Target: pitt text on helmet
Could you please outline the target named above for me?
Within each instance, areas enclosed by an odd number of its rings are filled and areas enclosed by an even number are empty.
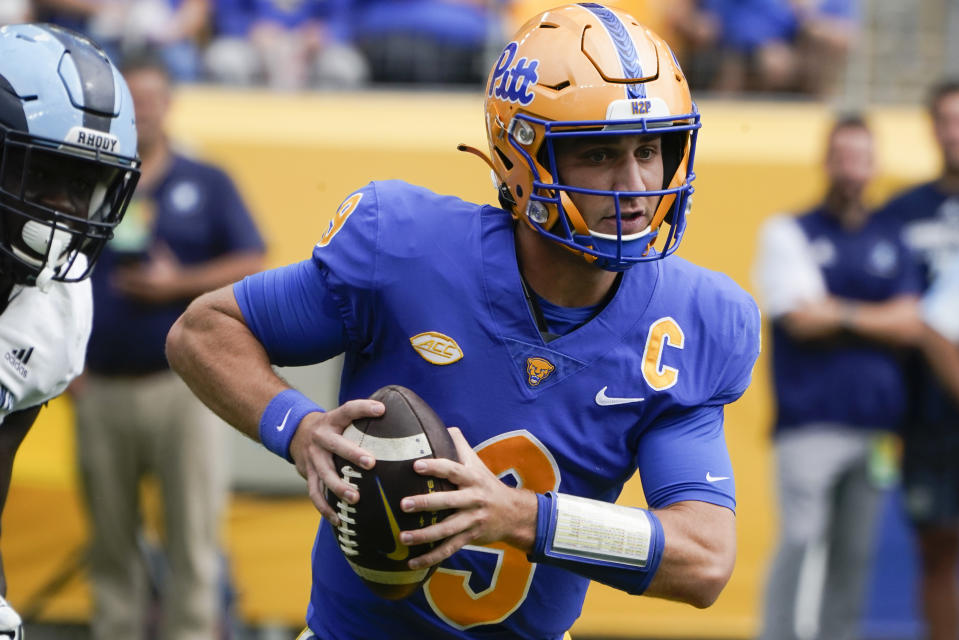
[[[510,42],[499,57],[493,71],[487,96],[494,96],[505,101],[528,105],[533,101],[534,95],[530,92],[529,87],[538,81],[537,68],[540,60],[529,60],[524,57],[514,62],[518,46],[517,42]]]

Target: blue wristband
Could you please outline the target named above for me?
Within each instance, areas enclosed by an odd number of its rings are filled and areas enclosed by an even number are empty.
[[[269,450],[290,462],[294,462],[289,451],[292,439],[301,420],[310,413],[324,411],[320,406],[295,389],[287,389],[276,395],[267,406],[262,415],[259,426],[259,434],[261,443]]]

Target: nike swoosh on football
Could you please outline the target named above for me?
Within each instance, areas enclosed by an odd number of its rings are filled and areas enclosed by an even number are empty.
[[[723,476],[712,476],[710,472],[707,472],[706,476],[706,480],[711,483],[712,483],[724,480],[729,480],[731,477]]]
[[[276,428],[277,432],[282,432],[286,425],[289,416],[292,410],[292,406],[286,413],[283,420]]]
[[[409,554],[409,550],[407,546],[400,542],[400,529],[386,497],[382,486],[377,476],[376,481],[387,517],[394,541],[395,549],[386,556],[392,560],[399,561],[405,560]]]
[[[634,403],[644,401],[644,398],[608,397],[606,393],[608,386],[605,386],[596,393],[595,400],[596,404],[602,406],[609,406]]]

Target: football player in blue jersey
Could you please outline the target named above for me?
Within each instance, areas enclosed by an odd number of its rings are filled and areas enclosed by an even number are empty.
[[[86,37],[51,25],[14,25],[0,28],[0,353],[0,510],[5,502],[15,453],[43,405],[81,372],[92,321],[92,298],[88,274],[127,206],[139,175],[132,101],[125,82],[103,51]],[[0,597],[0,638],[20,638],[20,616]],[[0,564],[0,594],[6,594],[6,582]]]
[[[735,558],[734,479],[724,439],[723,410],[746,390],[759,348],[759,313],[753,300],[728,278],[673,256],[685,228],[700,117],[670,47],[626,13],[591,2],[564,6],[534,17],[510,40],[493,66],[486,89],[486,119],[490,156],[464,146],[490,163],[501,206],[480,206],[397,181],[371,183],[345,198],[308,260],[257,275],[197,299],[169,332],[167,348],[169,360],[199,396],[233,425],[297,466],[323,519],[314,547],[312,588],[304,638],[562,638],[578,617],[590,579],[625,591],[709,606],[730,578]],[[400,534],[397,545],[444,541],[408,563],[411,580],[439,567],[414,595],[402,601],[381,600],[361,583],[337,545],[334,529],[342,521],[324,498],[325,488],[349,504],[359,496],[331,462],[334,453],[367,470],[377,461],[350,437],[350,422],[382,413],[383,405],[363,398],[393,382],[414,389],[452,428],[460,459],[416,462],[419,472],[450,479],[458,490],[403,499],[403,510],[455,509],[440,523]],[[326,412],[274,374],[270,364],[297,365],[321,361],[345,352],[339,407]],[[649,508],[613,504],[638,467]]]
[[[955,578],[959,563],[959,429],[959,407],[946,390],[950,386],[942,358],[948,343],[935,333],[938,323],[926,321],[931,331],[921,345],[927,360],[915,359],[909,372],[911,383],[911,404],[903,432],[903,488],[906,511],[918,535],[921,568],[920,587],[929,637],[933,640],[952,639],[959,635],[959,584]],[[959,259],[959,81],[947,80],[933,88],[929,105],[935,139],[942,156],[942,172],[935,178],[895,196],[876,215],[898,231],[917,257],[924,275],[923,289],[931,287],[950,270],[952,262]],[[947,376],[945,384],[938,376]]]

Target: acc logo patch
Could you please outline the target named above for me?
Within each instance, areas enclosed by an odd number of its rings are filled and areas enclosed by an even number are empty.
[[[411,345],[419,355],[432,364],[437,365],[448,365],[460,360],[464,355],[461,349],[454,339],[441,333],[435,332],[424,332],[410,338]]]
[[[526,359],[527,365],[526,369],[528,376],[528,385],[536,387],[543,381],[555,370],[555,366],[546,359],[539,357],[531,357]]]
[[[363,193],[355,193],[346,199],[340,206],[335,213],[329,224],[327,230],[323,233],[317,246],[322,247],[327,246],[332,239],[343,226],[350,215],[356,208],[362,198]]]

